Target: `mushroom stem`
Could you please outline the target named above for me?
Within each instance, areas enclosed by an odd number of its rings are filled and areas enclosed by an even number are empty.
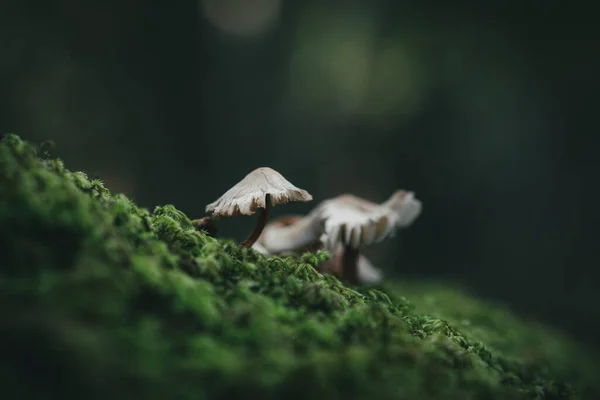
[[[250,234],[241,244],[243,246],[249,248],[253,245],[260,236],[265,226],[268,219],[271,206],[270,194],[265,194],[265,208],[261,208],[259,218],[256,225],[254,229]]]
[[[359,250],[348,245],[344,245],[342,256],[341,264],[342,268],[341,274],[343,278],[352,284],[359,284],[358,265]]]
[[[214,219],[210,216],[197,219],[192,221],[192,225],[198,230],[204,231],[208,236],[215,237],[217,233],[217,227]]]

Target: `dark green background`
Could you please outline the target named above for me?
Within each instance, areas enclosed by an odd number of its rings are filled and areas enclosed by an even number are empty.
[[[591,342],[600,335],[598,242],[597,181],[599,58],[593,14],[576,3],[557,7],[535,2],[492,2],[464,8],[455,4],[388,1],[221,1],[221,7],[197,1],[89,1],[67,0],[52,2],[5,0],[0,6],[0,131],[14,132],[31,141],[53,139],[68,167],[101,177],[111,189],[123,192],[145,207],[171,202],[192,217],[203,215],[204,207],[255,167],[271,166],[314,196],[314,203],[276,208],[275,215],[308,211],[318,201],[347,191],[380,202],[398,188],[413,189],[425,205],[422,217],[398,238],[369,250],[369,256],[391,275],[454,279],[477,293],[506,302],[522,314],[538,317]],[[222,29],[225,16],[235,28],[250,18],[268,14],[269,7],[277,7],[272,24],[259,33],[227,33]],[[254,223],[253,218],[222,222],[222,233],[240,239]]]

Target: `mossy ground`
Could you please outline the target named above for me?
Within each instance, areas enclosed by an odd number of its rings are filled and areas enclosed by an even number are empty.
[[[266,257],[227,240],[216,240],[194,230],[188,217],[170,205],[158,207],[152,212],[139,208],[123,195],[111,194],[99,180],[90,180],[84,173],[67,171],[60,160],[41,158],[34,147],[9,134],[0,143],[0,385],[4,399],[54,398],[175,399],[229,398],[294,399],[512,399],[520,398],[545,399],[600,398],[600,388],[593,378],[594,365],[575,346],[540,327],[524,323],[504,311],[442,286],[389,283],[378,289],[347,287],[333,277],[320,275],[313,267],[326,253],[292,258]]]

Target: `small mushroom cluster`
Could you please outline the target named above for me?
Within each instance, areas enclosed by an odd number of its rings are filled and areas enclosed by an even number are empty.
[[[194,221],[195,226],[211,235],[216,235],[215,218],[254,214],[260,208],[260,215],[256,227],[241,244],[264,254],[273,255],[288,255],[299,254],[307,251],[328,250],[332,257],[317,267],[322,273],[330,273],[353,284],[366,283],[378,283],[383,275],[360,251],[365,247],[395,236],[397,231],[410,225],[421,214],[422,204],[411,191],[396,190],[388,200],[380,204],[375,203],[350,194],[345,194],[323,201],[306,216],[292,215],[281,217],[268,223],[270,207],[293,201],[305,202],[312,200],[312,196],[305,190],[297,188],[276,171],[266,166],[253,171],[214,202],[206,206],[206,211],[212,215]]]

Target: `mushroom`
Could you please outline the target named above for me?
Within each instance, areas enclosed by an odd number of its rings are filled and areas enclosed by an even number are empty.
[[[314,221],[313,215],[309,218],[296,215],[287,215],[274,220],[267,224],[262,234],[252,247],[257,252],[267,255],[273,254],[284,255],[298,255],[307,252],[314,252],[323,249],[323,243],[319,240],[320,233],[312,233],[307,229],[307,221]],[[380,282],[383,276],[382,272],[373,265],[363,254],[359,254],[357,261],[357,270],[359,283],[375,284]],[[331,258],[320,263],[317,268],[320,272],[334,275],[343,278],[342,258],[344,246],[339,245],[331,255]],[[288,228],[288,233],[281,228]],[[276,252],[274,246],[278,246]],[[294,232],[293,236],[289,232]]]
[[[363,254],[359,254],[357,260],[357,278],[360,283],[375,284],[380,283],[383,277],[383,273],[370,262]],[[343,268],[342,263],[344,252],[344,245],[339,245],[333,253],[331,259],[323,261],[318,267],[320,272],[333,274],[339,277],[343,277]]]
[[[299,253],[313,249],[325,249],[332,253],[332,259],[325,262],[320,268],[344,278],[353,283],[379,281],[381,274],[360,252],[361,248],[394,236],[397,229],[410,225],[421,213],[422,203],[414,197],[414,193],[403,190],[396,190],[388,200],[381,204],[377,204],[353,195],[345,194],[322,202],[308,216],[289,216],[272,222],[267,227],[259,239],[257,246],[261,251],[270,254]]]
[[[354,248],[380,242],[394,232],[397,217],[395,212],[388,208],[350,194],[344,194],[322,203],[320,215],[324,222],[324,227],[321,239],[328,250],[333,250],[338,242],[343,242]]]
[[[389,199],[382,204],[382,206],[389,208],[395,211],[397,215],[397,219],[396,223],[397,227],[406,227],[411,224],[420,214],[422,210],[422,203],[416,199],[414,192],[403,190],[396,190]]]
[[[407,227],[420,215],[422,208],[421,202],[415,198],[414,193],[402,190],[398,190],[385,202],[379,205],[358,197],[346,194],[330,200],[323,206],[322,215],[325,219],[324,232],[320,238],[326,250],[333,251],[341,245],[341,275],[354,284],[360,283],[358,265],[361,248],[394,236],[397,229]]]
[[[206,212],[211,213],[213,217],[230,217],[242,215],[253,215],[259,207],[260,214],[257,224],[254,229],[240,245],[251,248],[261,234],[269,217],[270,206],[275,206],[292,201],[299,201],[304,202],[312,200],[312,196],[305,190],[297,188],[284,178],[279,172],[267,167],[262,167],[254,170],[214,202],[206,205]]]
[[[292,255],[307,252],[315,252],[323,247],[319,239],[321,232],[320,222],[317,217],[317,214],[313,212],[307,216],[293,215],[282,216],[268,223],[252,248],[264,254]]]

